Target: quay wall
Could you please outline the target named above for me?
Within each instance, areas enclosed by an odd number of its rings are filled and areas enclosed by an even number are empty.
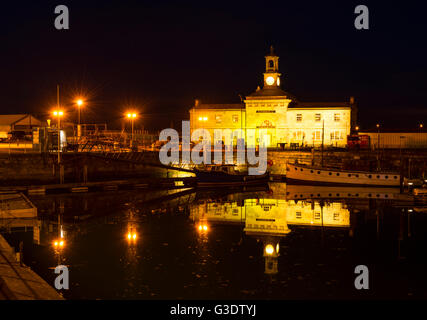
[[[15,251],[0,234],[0,298],[8,300],[64,300],[64,298],[51,286],[32,270],[18,262],[15,255]]]
[[[146,165],[100,158],[85,154],[63,154],[61,161],[63,165],[65,183],[79,182],[88,181],[97,181],[147,177],[152,178],[158,177],[163,178],[171,176],[165,169],[146,166]],[[39,153],[13,154],[0,154],[0,186],[19,185],[29,185],[52,184],[59,182],[59,177],[60,169],[57,163],[57,157],[51,154],[45,155]]]
[[[64,174],[64,183],[105,181],[110,180],[120,180],[132,178],[164,178],[188,176],[192,174],[147,165],[148,162],[159,164],[158,151],[144,152],[147,160],[141,162],[117,160],[113,158],[101,158],[99,154],[77,153],[64,153],[61,158]],[[367,150],[350,152],[345,150],[328,150],[323,153],[323,165],[346,169],[369,170],[375,170],[379,163],[381,170],[402,172],[405,177],[418,178],[427,177],[427,151],[401,150],[390,150],[378,152]],[[0,154],[0,186],[8,186],[54,184],[59,183],[60,169],[57,163],[57,154],[23,153],[10,154]],[[286,162],[320,165],[322,157],[320,150],[311,151],[283,150],[268,150],[269,170],[274,175],[286,175]]]

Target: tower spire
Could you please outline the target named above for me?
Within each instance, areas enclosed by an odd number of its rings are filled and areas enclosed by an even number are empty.
[[[278,65],[279,57],[275,54],[274,49],[274,48],[271,44],[270,49],[270,53],[265,56],[266,68],[266,70],[264,74],[264,87],[270,88],[275,87],[279,87],[280,85],[280,75]]]

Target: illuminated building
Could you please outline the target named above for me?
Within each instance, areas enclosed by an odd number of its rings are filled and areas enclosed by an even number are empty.
[[[324,145],[343,146],[347,144],[347,135],[351,132],[352,123],[356,122],[355,115],[356,110],[353,97],[347,102],[315,102],[305,103],[297,101],[295,97],[280,88],[281,84],[279,69],[279,58],[271,47],[270,53],[264,57],[266,63],[262,88],[258,87],[256,91],[247,96],[240,104],[202,104],[198,99],[190,110],[191,133],[200,128],[207,129],[214,141],[224,140],[220,137],[214,137],[214,129],[231,129],[235,132],[242,130],[249,145],[253,143],[257,145],[260,143],[260,130],[265,129],[266,133],[262,138],[265,145],[276,148],[279,143],[286,144],[287,148],[294,144],[312,146],[318,146],[322,144],[322,132],[324,132]]]

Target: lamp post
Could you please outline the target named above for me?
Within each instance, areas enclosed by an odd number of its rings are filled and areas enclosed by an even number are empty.
[[[80,139],[81,135],[81,109],[84,105],[84,100],[80,99],[77,99],[75,103],[76,103],[78,110],[78,117],[77,134],[77,138]]]
[[[78,99],[77,101],[76,99],[76,104],[78,108],[78,123],[80,126],[81,122],[81,108],[84,104],[84,101],[82,99]]]
[[[53,116],[57,117],[58,141],[58,166],[60,163],[60,150],[61,146],[60,131],[60,120],[61,118],[64,114],[62,110],[57,110],[53,111]]]
[[[137,114],[133,112],[129,112],[128,114],[127,112],[127,116],[129,120],[130,118],[132,130],[131,133],[131,138],[130,145],[131,149],[133,147],[134,133],[134,121],[137,116]]]

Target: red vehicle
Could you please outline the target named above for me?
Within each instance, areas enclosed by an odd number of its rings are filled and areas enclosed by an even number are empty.
[[[368,149],[370,146],[370,137],[367,135],[348,135],[347,138],[347,145],[348,149]]]

